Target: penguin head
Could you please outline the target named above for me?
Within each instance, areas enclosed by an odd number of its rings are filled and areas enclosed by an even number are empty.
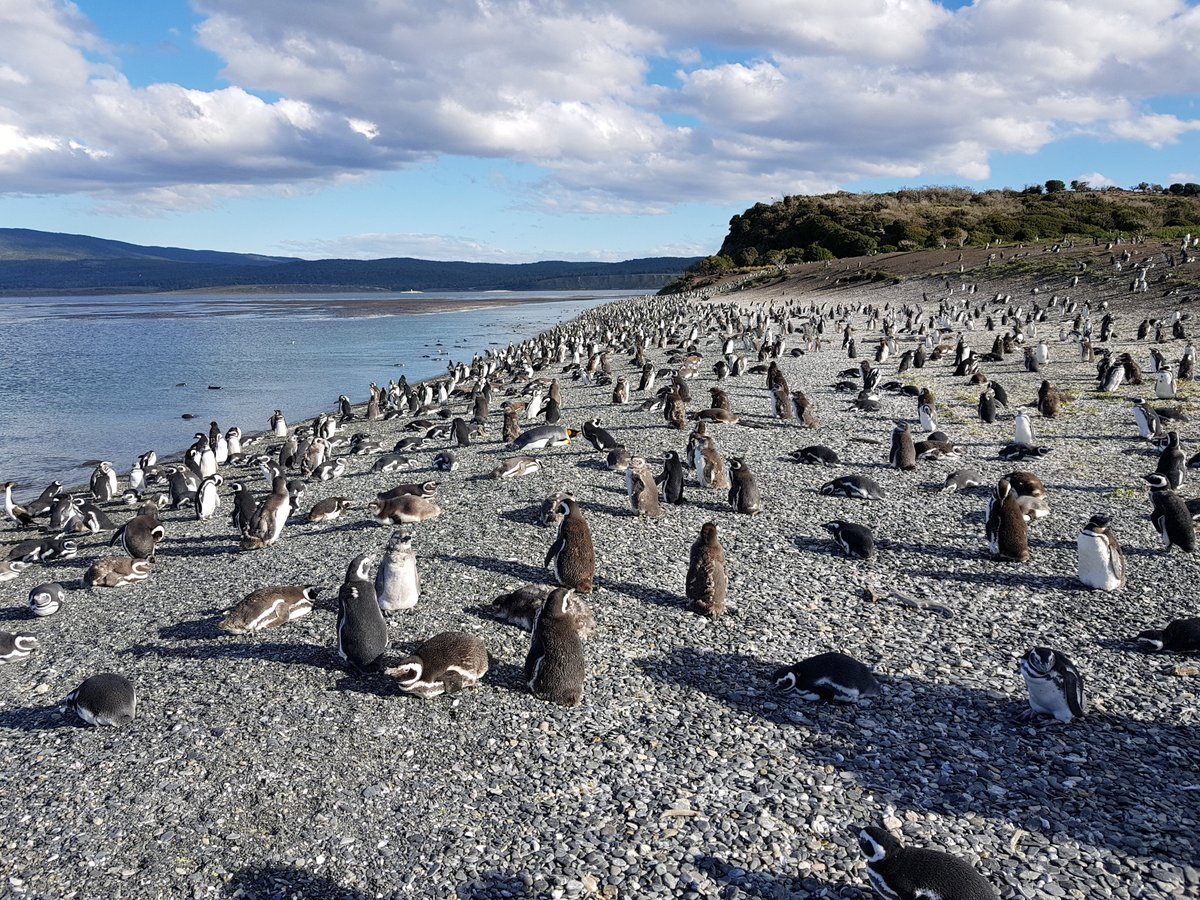
[[[795,689],[797,681],[796,674],[789,668],[781,668],[776,671],[772,677],[773,686],[776,691],[783,694],[789,693]]]
[[[396,666],[387,668],[385,674],[399,681],[402,688],[409,688],[421,680],[423,672],[423,663],[420,657],[414,655],[401,660]]]
[[[369,554],[361,554],[353,559],[350,564],[347,571],[346,581],[366,581],[370,580],[370,569],[373,563],[373,557]]]
[[[1044,675],[1050,672],[1054,667],[1056,659],[1056,653],[1052,649],[1044,647],[1034,647],[1027,652],[1023,658],[1022,665],[1034,673]]]
[[[1158,652],[1162,650],[1164,645],[1164,631],[1155,629],[1140,632],[1136,637],[1135,641],[1140,648],[1148,652]]]
[[[1102,533],[1107,530],[1112,520],[1111,516],[1101,513],[1092,515],[1085,527],[1085,531],[1090,531],[1096,533]]]
[[[1170,483],[1166,476],[1160,473],[1155,472],[1142,477],[1148,484],[1151,492],[1170,490]]]
[[[1003,501],[1013,493],[1012,485],[1007,478],[1001,478],[997,484],[995,495],[998,500]]]
[[[899,840],[883,828],[870,826],[860,830],[858,834],[858,841],[860,849],[868,863],[877,863],[900,850],[902,846]]]
[[[823,527],[832,534],[836,536],[843,528],[846,523],[842,520],[834,520],[824,524]]]
[[[560,587],[550,593],[544,602],[542,614],[551,619],[560,619],[568,617],[571,613],[575,591],[572,589]]]

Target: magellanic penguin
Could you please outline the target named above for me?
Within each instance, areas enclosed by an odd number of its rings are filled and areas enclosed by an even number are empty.
[[[560,587],[547,597],[535,620],[530,643],[524,666],[524,675],[531,692],[535,697],[566,706],[576,706],[581,702],[585,675],[585,658],[583,644],[576,627],[576,618],[572,610],[575,599],[574,591]]]
[[[728,493],[728,500],[736,512],[741,514],[756,515],[762,513],[762,499],[754,475],[743,458],[737,457],[729,459],[729,477],[730,485]]]
[[[1124,586],[1126,578],[1125,562],[1121,548],[1110,527],[1111,517],[1095,513],[1077,536],[1077,568],[1079,580],[1090,589],[1109,592],[1117,590]]]
[[[194,512],[196,520],[204,520],[210,518],[215,514],[220,502],[219,488],[223,481],[222,476],[214,474],[204,477],[197,489],[194,500]]]
[[[632,511],[637,516],[654,519],[660,518],[663,514],[659,499],[659,491],[646,460],[641,457],[633,457],[624,474],[627,494]]]
[[[520,587],[513,591],[495,596],[490,605],[490,610],[500,620],[517,626],[527,631],[532,631],[535,621],[547,597],[559,588],[541,584],[531,584]],[[575,619],[575,626],[581,640],[585,641],[596,632],[596,622],[591,608],[576,595],[570,605],[570,610]]]
[[[230,610],[218,625],[221,630],[235,634],[249,633],[280,627],[311,612],[318,588],[310,585],[283,585],[259,588],[246,596]]]
[[[438,452],[435,456],[432,462],[432,466],[436,471],[452,472],[456,470],[460,464],[456,452],[446,449]]]
[[[835,652],[828,652],[808,658],[794,665],[776,670],[772,677],[775,689],[784,694],[797,693],[802,698],[810,701],[852,703],[877,696],[879,692],[879,685],[873,673],[864,665],[846,654]]]
[[[377,601],[382,612],[389,615],[393,613],[412,609],[417,605],[420,595],[420,583],[416,555],[412,548],[412,534],[396,530],[391,536],[382,557],[375,579]]]
[[[506,480],[536,474],[541,471],[541,463],[532,456],[515,456],[504,459],[489,473],[493,479]]]
[[[789,456],[797,462],[810,465],[819,465],[830,467],[840,465],[840,459],[835,451],[828,447],[821,445],[811,445],[791,451]]]
[[[115,588],[124,587],[148,579],[152,569],[152,560],[115,557],[96,560],[87,570],[83,579],[85,586],[92,588]]]
[[[375,589],[369,573],[372,557],[363,553],[350,563],[338,596],[337,633],[338,656],[351,668],[360,672],[376,671],[388,644],[388,628],[378,603]]]
[[[891,437],[891,443],[888,458],[889,465],[900,470],[911,470],[916,468],[916,452],[909,424],[903,421],[896,421]]]
[[[616,448],[619,444],[612,434],[600,425],[599,420],[587,420],[583,426],[583,435],[596,451],[608,451]]]
[[[111,462],[103,461],[98,464],[91,477],[89,486],[93,497],[99,502],[107,502],[118,496],[118,485],[116,472]]]
[[[1156,467],[1156,472],[1164,476],[1172,488],[1177,489],[1182,485],[1186,470],[1184,453],[1180,447],[1178,432],[1173,430],[1167,433],[1167,443],[1161,452]]]
[[[887,830],[877,827],[866,827],[858,833],[859,848],[866,858],[869,878],[877,893],[888,900],[999,900],[999,895],[969,862],[947,853],[931,849],[906,847]]]
[[[984,475],[976,469],[958,469],[947,474],[942,492],[953,492],[967,490],[982,485],[984,481]]]
[[[1171,488],[1167,477],[1158,473],[1142,476],[1150,485],[1151,521],[1161,540],[1165,549],[1175,546],[1188,553],[1194,552],[1196,544],[1195,525],[1186,504]]]
[[[1149,652],[1167,652],[1189,654],[1200,653],[1200,616],[1171,621],[1164,629],[1154,629],[1141,631],[1136,638],[1138,645]]]
[[[118,544],[132,558],[154,561],[157,546],[165,538],[165,528],[158,517],[158,507],[153,503],[147,503],[140,509],[139,513],[118,529],[109,543],[110,547]]]
[[[30,567],[31,563],[22,560],[8,559],[0,559],[0,583],[14,580],[19,577],[21,572]]]
[[[243,550],[259,549],[274,544],[280,537],[293,508],[293,503],[286,478],[280,474],[272,479],[272,491],[258,506],[250,522],[241,544]]]
[[[988,424],[994,423],[996,419],[996,400],[994,391],[989,387],[980,394],[978,402],[978,415],[981,422]]]
[[[703,488],[723,490],[728,490],[730,486],[728,474],[728,467],[724,459],[717,449],[714,439],[710,436],[704,436],[695,450],[694,463],[699,485]]]
[[[874,536],[871,529],[866,526],[841,520],[834,520],[824,524],[824,528],[829,531],[834,542],[848,556],[871,561],[875,556],[875,545]]]
[[[288,427],[283,414],[281,410],[276,409],[269,420],[269,426],[272,432],[275,437],[288,437]]]
[[[484,642],[480,638],[460,632],[451,631],[438,634],[422,643],[413,653],[400,660],[396,665],[385,669],[383,673],[397,680],[401,690],[423,698],[430,698],[463,690],[475,686],[488,670],[489,658]]]
[[[430,480],[420,483],[408,483],[397,485],[392,488],[378,493],[377,498],[383,501],[391,500],[406,495],[411,495],[431,499],[435,497],[439,486],[439,482]]]
[[[539,509],[537,523],[545,527],[557,527],[564,514],[561,507],[562,501],[571,497],[570,493],[561,491],[550,495],[544,499]]]
[[[87,724],[99,726],[122,726],[132,721],[136,714],[136,696],[133,683],[123,676],[115,673],[101,673],[89,677],[64,699],[64,708],[73,712]]]
[[[1019,410],[1014,417],[1014,434],[1013,443],[1025,446],[1034,446],[1034,437],[1030,416],[1023,410]]]
[[[1063,654],[1046,647],[1034,647],[1022,657],[1019,668],[1029,693],[1029,702],[1033,713],[1049,715],[1064,723],[1084,715],[1086,708],[1082,676],[1068,658]]]
[[[66,592],[62,585],[56,582],[51,582],[32,587],[27,598],[30,611],[35,617],[47,617],[58,612],[65,597]]]
[[[345,497],[335,496],[320,500],[310,509],[307,519],[308,523],[318,523],[336,520],[344,512],[353,506],[353,502]]]
[[[686,596],[690,611],[709,618],[723,617],[727,609],[728,582],[724,550],[719,540],[716,523],[711,521],[704,524],[696,541],[692,544],[686,583]]]
[[[560,502],[559,509],[563,516],[560,522],[557,534],[545,557],[544,566],[552,566],[559,585],[587,594],[592,592],[595,569],[595,554],[590,529],[579,505],[573,498],[567,497]]]
[[[19,661],[28,657],[39,645],[39,641],[35,635],[23,632],[16,633],[0,630],[0,664]]]
[[[837,496],[868,500],[884,500],[886,496],[883,490],[874,479],[864,475],[848,475],[839,477],[822,485],[819,490],[820,495]]]
[[[433,519],[441,514],[442,510],[437,504],[423,496],[403,494],[390,499],[379,498],[366,505],[374,520],[382,524],[392,525],[405,524],[416,524]]]
[[[678,452],[672,450],[664,453],[664,470],[654,479],[661,489],[663,500],[674,505],[679,505],[687,502],[683,492],[685,473],[683,463]]]
[[[1026,522],[1015,492],[1007,479],[1002,478],[998,482],[996,489],[989,499],[986,516],[986,535],[992,554],[998,558],[1018,562],[1027,562],[1031,557],[1028,547]]]

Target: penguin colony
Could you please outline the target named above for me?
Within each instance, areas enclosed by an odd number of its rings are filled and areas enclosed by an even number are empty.
[[[200,432],[180,463],[161,462],[149,451],[119,481],[115,464],[101,461],[82,490],[55,484],[22,505],[4,483],[8,541],[0,588],[29,610],[16,631],[0,630],[0,663],[33,665],[48,643],[41,624],[87,603],[89,590],[152,590],[161,560],[189,555],[183,537],[210,520],[232,558],[279,552],[291,535],[356,526],[340,586],[297,570],[294,584],[233,584],[213,625],[220,641],[255,640],[257,633],[323,617],[329,653],[354,678],[390,685],[393,694],[429,699],[488,687],[493,658],[488,620],[528,631],[524,659],[513,659],[529,698],[568,707],[588,704],[590,682],[613,660],[596,660],[593,640],[614,612],[604,536],[611,529],[635,529],[652,545],[692,506],[706,512],[670,571],[644,573],[679,609],[716,629],[768,602],[741,574],[740,522],[778,518],[773,485],[800,479],[829,521],[800,539],[800,553],[824,553],[844,569],[846,591],[874,582],[901,588],[888,560],[908,538],[896,522],[871,511],[902,503],[911,516],[953,494],[972,498],[977,514],[959,533],[995,573],[997,584],[1037,559],[1054,510],[1055,479],[1037,475],[1039,460],[1060,450],[1038,420],[1070,417],[1072,401],[1085,391],[1110,395],[1120,441],[1133,450],[1129,483],[1098,494],[1095,512],[1077,524],[1075,571],[1062,573],[1083,591],[1124,592],[1140,580],[1166,591],[1145,556],[1129,566],[1117,535],[1152,534],[1160,554],[1194,554],[1196,507],[1185,498],[1189,470],[1200,463],[1186,456],[1186,397],[1194,383],[1163,367],[1189,368],[1194,351],[1179,327],[1154,353],[1130,340],[1133,320],[1078,297],[984,298],[948,281],[940,298],[876,304],[835,294],[816,301],[783,297],[748,307],[673,299],[616,303],[526,343],[450,366],[446,377],[423,384],[372,385],[365,409],[340,396],[332,412],[295,426],[276,409],[263,435],[245,437],[240,428]],[[512,583],[504,594],[466,598],[483,610],[476,626],[414,635],[405,626],[427,588],[420,575],[439,550],[421,534],[426,524],[472,503],[469,476],[511,483],[512,512],[540,508],[517,526],[507,519],[476,552],[503,564],[508,529],[541,527],[543,552],[523,565],[542,569],[541,583]],[[766,659],[738,676],[762,703],[888,704],[890,678],[840,650],[837,635],[822,628],[803,659]],[[883,897],[997,897],[997,891],[973,864],[941,851],[906,846],[887,830],[867,824],[856,836],[871,886]],[[1023,685],[1028,708],[1019,716],[1053,729],[1091,716],[1085,684],[1088,647],[1071,644],[1079,669],[1059,645],[1015,648],[1009,680]],[[133,679],[103,670],[81,680],[61,705],[88,725],[133,727],[142,698]],[[1200,617],[1184,617],[1123,635],[1130,651],[1200,654]],[[627,498],[619,507],[579,488],[571,468],[588,461],[612,478],[608,489]],[[789,385],[784,364],[798,354],[823,359],[829,379]],[[822,405],[854,410],[859,434],[822,433]],[[776,447],[777,466],[767,469],[743,453],[738,428]],[[1144,483],[1144,515],[1106,500]],[[347,486],[360,479],[371,483],[367,502]],[[894,469],[887,489],[868,472]],[[1018,375],[1011,353],[1037,381]],[[578,409],[604,413],[579,422]]]

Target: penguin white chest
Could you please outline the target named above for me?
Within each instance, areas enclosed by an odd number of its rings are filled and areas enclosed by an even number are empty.
[[[1032,678],[1027,675],[1023,675],[1028,690],[1030,706],[1034,711],[1044,714],[1050,715],[1063,722],[1069,722],[1073,717],[1068,705],[1059,686],[1051,679],[1047,677],[1040,677]]]
[[[1116,590],[1120,584],[1120,580],[1112,565],[1111,552],[1107,542],[1099,535],[1080,534],[1077,539],[1078,563],[1078,578],[1087,587],[1097,590],[1110,591]]]

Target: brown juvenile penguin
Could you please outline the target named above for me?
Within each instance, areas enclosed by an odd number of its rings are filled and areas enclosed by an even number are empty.
[[[626,487],[631,508],[635,514],[648,518],[658,518],[662,516],[658,487],[645,459],[641,457],[632,457],[625,472]]]
[[[986,519],[986,533],[991,551],[997,558],[1017,562],[1025,562],[1031,559],[1027,538],[1027,525],[1015,492],[1008,479],[1000,478],[993,496],[989,500]]]
[[[729,474],[730,484],[728,498],[735,511],[742,514],[757,515],[762,511],[761,497],[754,477],[749,467],[742,458],[731,458],[729,462]]]
[[[544,566],[552,566],[559,585],[587,594],[592,592],[595,569],[595,555],[590,529],[577,502],[569,496],[560,502],[559,509],[563,516],[555,539],[545,557]]]
[[[725,614],[728,584],[725,566],[725,555],[718,538],[716,524],[710,521],[703,525],[699,536],[691,547],[689,568],[686,583],[686,595],[690,611],[713,619]]]
[[[535,620],[530,645],[524,665],[524,673],[528,686],[535,697],[566,706],[578,706],[582,697],[585,674],[585,661],[583,645],[578,633],[572,607],[575,600],[573,590],[559,587],[547,597]]]

